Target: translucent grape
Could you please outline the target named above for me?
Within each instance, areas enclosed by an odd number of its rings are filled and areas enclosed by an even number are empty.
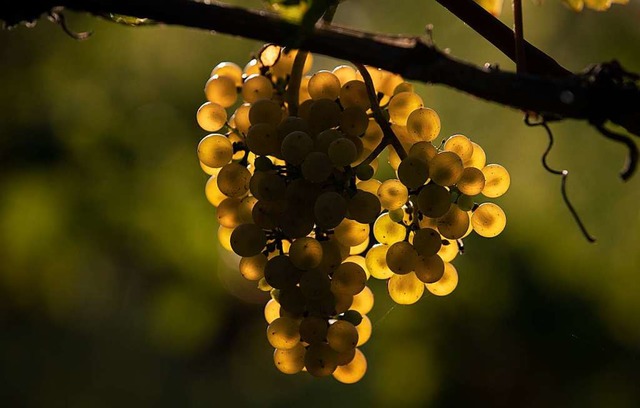
[[[333,293],[338,294],[354,296],[363,290],[366,284],[367,278],[363,268],[358,264],[351,262],[345,262],[338,267],[333,274],[331,282],[331,289]]]
[[[402,207],[407,202],[408,196],[408,189],[398,180],[394,179],[390,179],[383,182],[380,186],[377,192],[377,195],[383,208],[393,210]]]
[[[420,255],[416,264],[415,271],[416,277],[424,283],[434,283],[441,279],[444,272],[444,262],[438,254],[428,256]]]
[[[388,279],[394,274],[388,266],[386,260],[386,256],[389,246],[384,244],[379,244],[372,247],[366,254],[365,260],[367,268],[373,277],[379,279]]]
[[[280,155],[280,143],[278,137],[276,128],[273,125],[265,123],[259,123],[261,124],[252,125],[249,129],[246,139],[246,144],[253,153],[260,155]]]
[[[288,350],[293,348],[300,343],[299,324],[296,320],[286,317],[280,317],[269,324],[267,331],[267,339],[272,346],[277,349]]]
[[[365,83],[360,80],[353,80],[343,84],[339,94],[340,102],[345,109],[351,107],[358,107],[366,111],[371,105]]]
[[[235,80],[229,77],[214,75],[207,82],[205,86],[205,95],[210,102],[215,103],[225,108],[232,106],[237,101],[237,94]]]
[[[260,72],[260,64],[257,59],[253,58],[255,59],[250,60],[245,66],[243,70],[244,73],[247,77],[255,74],[259,74]]]
[[[510,185],[510,175],[504,167],[498,164],[490,164],[481,169],[484,175],[486,180],[482,194],[490,198],[496,198],[502,196],[508,189]]]
[[[230,252],[233,252],[233,250],[230,243],[230,238],[234,230],[234,229],[221,226],[218,229],[218,241],[222,247],[226,250]]]
[[[210,102],[206,102],[198,109],[196,117],[199,126],[206,131],[211,132],[215,132],[221,129],[225,125],[227,118],[226,110],[221,106],[215,103]]]
[[[418,255],[417,253],[411,244],[405,241],[400,241],[390,246],[386,255],[386,261],[388,266],[394,273],[403,275],[413,271],[418,260]]]
[[[329,325],[325,319],[314,316],[308,316],[303,319],[300,324],[300,333],[301,339],[307,343],[312,344],[326,342]]]
[[[239,211],[239,207],[241,200],[237,198],[230,197],[225,199],[219,204],[217,212],[217,218],[219,224],[228,228],[234,228],[241,224],[240,216]]]
[[[402,92],[414,92],[414,85],[408,82],[403,82],[399,84],[394,88],[393,95],[395,95]]]
[[[370,240],[368,236],[367,239],[360,244],[359,245],[350,247],[349,251],[349,255],[357,255],[363,253],[369,246],[369,244]]]
[[[320,183],[327,180],[332,171],[332,166],[328,156],[324,153],[318,152],[311,152],[305,159],[302,164],[302,174],[306,180],[315,183]]]
[[[430,142],[435,139],[436,139],[440,132],[441,128],[441,123],[438,114],[433,110],[429,108],[417,108],[408,115],[406,126],[409,133],[416,138],[423,141]]]
[[[446,140],[444,146],[444,150],[454,152],[461,158],[463,162],[466,160],[470,160],[472,156],[474,147],[471,141],[467,137],[463,135],[458,134],[450,137]]]
[[[267,99],[261,99],[252,104],[249,113],[249,119],[251,124],[254,125],[261,123],[266,123],[274,126],[274,128],[280,124],[282,117],[282,110],[279,104],[274,101]]]
[[[341,86],[348,82],[356,79],[356,70],[350,66],[346,65],[342,65],[335,67],[331,72],[339,79]]]
[[[305,356],[305,367],[310,374],[315,377],[322,377],[330,375],[336,370],[338,361],[337,360],[337,353],[327,344],[321,343],[318,343],[308,346]]]
[[[428,217],[437,218],[444,215],[449,209],[451,204],[449,191],[443,187],[433,183],[429,183],[421,189],[417,199],[418,206],[421,212]]]
[[[249,189],[249,183],[251,176],[251,174],[247,168],[237,163],[230,163],[223,167],[217,177],[217,183],[218,187],[222,193],[229,197],[241,197],[246,194]]]
[[[278,302],[274,299],[270,299],[266,304],[264,310],[264,316],[267,323],[270,324],[277,319],[280,315],[280,306]]]
[[[442,186],[451,186],[457,183],[461,177],[464,169],[462,161],[460,157],[456,153],[448,151],[439,152],[435,157],[433,157],[429,163],[429,173],[432,180],[435,183]]]
[[[258,58],[262,66],[266,67],[270,67],[276,64],[276,63],[280,58],[281,51],[281,47],[277,45],[273,44],[267,44],[262,47],[259,53]]]
[[[360,244],[368,238],[370,229],[369,225],[367,224],[360,223],[356,221],[348,219],[344,219],[334,230],[334,236],[339,242],[347,246],[355,246]]]
[[[380,213],[381,209],[380,201],[377,196],[365,191],[358,190],[350,199],[347,206],[349,219],[350,218],[361,223],[368,224],[374,222]]]
[[[242,84],[242,75],[243,71],[238,65],[232,62],[221,62],[214,67],[210,75],[212,78],[215,74],[221,77],[227,77],[233,80],[235,87],[240,87]]]
[[[369,179],[371,180],[361,181],[356,184],[357,189],[373,194],[377,196],[377,192],[379,188],[382,183],[378,180],[374,179]]]
[[[341,86],[340,81],[334,74],[328,71],[321,70],[314,74],[309,81],[308,90],[312,99],[316,100],[325,98],[333,100],[337,99],[340,93]]]
[[[438,229],[441,235],[449,239],[453,240],[462,238],[468,230],[470,220],[467,212],[463,211],[455,204],[451,204],[450,209],[442,217],[438,218],[437,223]]]
[[[402,92],[393,96],[390,101],[388,106],[388,110],[391,122],[402,126],[406,126],[409,115],[415,110],[423,107],[423,102],[420,96],[411,92]]]
[[[205,187],[205,194],[207,199],[213,206],[218,207],[223,200],[228,197],[219,190],[217,180],[217,176],[211,176],[208,180]]]
[[[486,155],[484,151],[481,146],[472,141],[471,143],[473,147],[473,152],[471,158],[464,161],[464,167],[473,167],[481,169],[485,166],[486,162]]]
[[[256,202],[252,210],[252,219],[255,224],[265,229],[273,229],[280,224],[280,220],[283,218],[285,209],[285,203],[282,201],[274,201],[272,202],[261,200]]]
[[[314,141],[307,133],[300,131],[293,131],[286,136],[282,142],[281,148],[282,156],[287,162],[296,165],[300,165],[308,155],[314,149]]]
[[[480,170],[474,167],[466,167],[463,172],[462,176],[457,183],[457,188],[464,194],[470,196],[474,196],[481,193],[485,186],[485,178],[484,173]]]
[[[389,278],[387,285],[388,292],[393,301],[402,305],[415,304],[422,296],[425,289],[425,284],[417,278],[415,272],[411,272],[404,275],[395,274]]]
[[[365,375],[367,368],[367,362],[365,356],[360,350],[356,349],[354,358],[350,363],[338,367],[333,373],[333,377],[340,382],[347,384],[352,384],[361,380]]]
[[[416,231],[413,237],[413,241],[412,243],[415,249],[418,254],[424,256],[428,256],[436,254],[440,249],[442,245],[440,235],[437,231],[431,228],[423,228]]]
[[[444,270],[444,274],[437,282],[429,284],[425,284],[428,291],[437,296],[445,296],[451,293],[457,287],[458,281],[458,274],[456,268],[451,264],[445,261]]]
[[[362,138],[364,148],[372,151],[379,145],[382,140],[383,136],[383,131],[374,119],[369,119],[368,125]]]
[[[329,326],[326,339],[329,345],[332,349],[340,353],[346,352],[356,347],[358,343],[358,332],[355,326],[350,322],[343,320],[338,320]]]
[[[243,134],[246,135],[248,132],[251,124],[249,118],[249,112],[252,105],[245,103],[238,107],[233,115],[234,122],[235,128]]]
[[[311,269],[319,266],[322,260],[322,246],[316,239],[308,237],[305,237],[294,240],[290,248],[289,253],[291,262],[298,268],[305,270]]]
[[[230,238],[230,243],[234,252],[239,255],[245,257],[251,257],[259,254],[264,248],[266,244],[266,236],[263,230],[255,224],[243,224],[235,228]]]
[[[395,89],[398,85],[404,82],[403,78],[400,75],[383,70],[380,70],[380,82],[378,86],[378,92],[382,93],[386,96],[392,96]]]
[[[254,256],[241,258],[239,265],[239,271],[245,279],[253,281],[258,281],[264,277],[264,269],[266,265],[267,261],[267,257],[261,253]]]
[[[301,371],[304,367],[304,361],[306,350],[302,344],[298,343],[297,345],[290,349],[285,350],[281,349],[276,349],[274,352],[274,364],[279,371],[285,374],[295,374]]]
[[[374,236],[379,243],[391,245],[397,242],[403,241],[406,236],[406,229],[404,225],[392,221],[388,214],[381,214],[375,222],[373,228]]]
[[[398,167],[398,179],[407,187],[411,189],[416,189],[424,184],[427,180],[429,176],[428,164],[423,160],[416,157],[409,156],[403,159]]]
[[[271,73],[275,76],[279,78],[284,78],[288,75],[290,75],[293,67],[294,62],[299,50],[285,48],[280,52],[280,57],[274,65],[270,69]],[[313,57],[311,53],[308,53],[303,67],[302,73],[305,74],[310,70],[313,64]]]
[[[351,140],[344,138],[340,138],[330,143],[328,150],[328,155],[330,159],[334,166],[339,167],[343,167],[349,165],[356,160],[357,156],[357,150],[355,144]]]
[[[481,236],[489,238],[499,235],[504,229],[506,225],[506,216],[503,210],[497,205],[493,203],[482,203],[473,213],[471,219],[474,231]]]
[[[233,154],[233,148],[232,144],[226,136],[219,134],[210,134],[202,139],[198,145],[197,150],[198,157],[200,161],[207,166],[214,168],[220,168],[231,161]]]
[[[260,75],[251,75],[245,79],[241,91],[244,102],[253,103],[261,99],[271,99],[274,91],[273,85],[269,79]]]
[[[365,286],[365,288],[359,293],[354,296],[353,302],[350,308],[357,311],[363,316],[363,321],[366,316],[364,316],[372,310],[374,303],[374,297],[373,293],[369,287]]]

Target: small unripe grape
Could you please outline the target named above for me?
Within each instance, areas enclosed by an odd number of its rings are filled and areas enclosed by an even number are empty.
[[[196,117],[199,126],[206,131],[215,132],[221,129],[225,125],[227,118],[226,110],[221,106],[216,103],[206,102],[198,109]]]
[[[445,262],[444,270],[444,274],[442,276],[437,282],[428,284],[425,285],[428,291],[437,296],[445,296],[451,293],[457,287],[458,281],[458,274],[456,269],[451,263]]]
[[[510,185],[510,176],[507,170],[502,166],[498,164],[490,164],[481,169],[486,179],[482,194],[490,198],[496,198],[502,196],[508,189]]]
[[[212,168],[219,168],[225,165],[231,161],[233,154],[233,147],[231,141],[226,136],[219,134],[210,134],[202,139],[198,145],[197,152],[200,162]]]
[[[420,140],[430,142],[435,139],[436,139],[439,134],[441,127],[440,119],[437,113],[433,110],[429,108],[418,108],[411,112],[407,119],[407,132]]]
[[[229,77],[214,75],[207,82],[205,86],[205,94],[208,100],[213,103],[216,103],[224,108],[227,108],[233,105],[237,99],[236,85],[234,79]]]
[[[250,75],[244,82],[242,86],[242,96],[245,101],[249,103],[253,103],[261,99],[270,99],[273,95],[273,85],[269,79],[261,75]]]
[[[410,273],[403,275],[394,274],[388,281],[387,286],[389,294],[393,301],[398,304],[405,305],[416,303],[423,295],[425,288],[425,284],[417,278],[415,272],[410,272]]]
[[[364,181],[368,180],[372,178],[375,172],[375,171],[371,165],[367,164],[368,165],[362,165],[362,164],[357,166],[356,171],[356,175],[359,179]]]
[[[471,219],[474,231],[481,236],[490,238],[499,235],[504,229],[506,225],[506,216],[503,210],[497,205],[493,203],[482,203],[473,213]]]
[[[424,106],[422,100],[419,95],[411,92],[404,92],[394,95],[390,100],[388,108],[391,122],[392,122],[398,125],[405,126],[409,116],[413,111]]]
[[[383,182],[380,186],[377,192],[377,195],[383,208],[393,210],[401,207],[408,201],[408,189],[399,180],[391,179]]]
[[[311,76],[308,86],[308,92],[312,99],[316,100],[324,98],[334,100],[338,98],[340,92],[341,86],[339,79],[332,73],[328,71],[321,70]]]
[[[429,163],[429,173],[432,180],[435,183],[442,186],[451,186],[457,183],[461,177],[464,169],[462,161],[460,157],[456,153],[448,151],[444,151],[437,154]]]

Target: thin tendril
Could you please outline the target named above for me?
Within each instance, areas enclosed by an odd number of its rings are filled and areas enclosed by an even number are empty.
[[[375,323],[373,323],[372,327],[376,328],[383,320],[385,320],[390,313],[391,311],[395,309],[396,305],[393,305],[386,311],[384,315],[379,318]]]
[[[620,176],[624,181],[628,181],[634,174],[637,168],[639,152],[638,153],[638,148],[631,138],[607,129],[601,124],[593,124],[600,133],[605,137],[614,141],[625,145],[628,150],[627,158],[624,166],[620,172]]]
[[[89,38],[93,34],[91,31],[83,32],[76,32],[70,29],[67,25],[65,17],[62,13],[54,9],[48,13],[49,20],[56,24],[60,26],[65,33],[71,37],[76,40],[85,40]]]
[[[561,194],[565,204],[566,205],[585,238],[588,242],[593,243],[597,240],[589,233],[577,212],[570,201],[566,189],[566,182],[569,172],[566,170],[557,170],[550,167],[547,162],[547,158],[554,144],[554,140],[552,132],[544,118],[541,122],[533,123],[530,119],[530,115],[526,113],[524,121],[526,125],[531,127],[542,126],[547,132],[549,138],[549,142],[547,147],[541,158],[542,164],[545,170],[553,174],[562,176],[561,187]]]

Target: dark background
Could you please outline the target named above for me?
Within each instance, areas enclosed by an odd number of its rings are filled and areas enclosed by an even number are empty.
[[[234,257],[224,254],[217,243],[215,211],[204,198],[205,175],[200,170],[194,149],[204,133],[195,124],[195,111],[204,99],[202,89],[212,67],[224,59],[244,65],[260,43],[178,27],[127,27],[72,13],[67,16],[72,29],[95,31],[90,41],[76,42],[44,19],[34,28],[0,32],[0,348],[0,398],[3,406],[85,407],[170,406],[448,406],[527,406],[640,407],[640,237],[640,176],[623,184],[616,175],[624,160],[624,149],[607,141],[586,124],[568,121],[553,126],[558,142],[549,159],[552,166],[570,169],[569,194],[598,243],[592,246],[583,239],[561,200],[559,178],[544,172],[539,160],[547,141],[542,129],[524,127],[521,113],[441,87],[416,85],[426,104],[439,112],[443,122],[442,137],[463,132],[485,148],[489,161],[504,164],[512,175],[512,190],[497,202],[507,211],[508,225],[504,233],[495,239],[467,238],[465,255],[454,261],[461,277],[457,290],[445,299],[426,295],[417,305],[393,307],[382,282],[371,282],[376,295],[373,338],[363,348],[370,367],[364,380],[352,387],[306,375],[287,376],[274,369],[262,314],[265,295],[239,277]],[[638,2],[603,13],[587,11],[577,15],[552,0],[539,7],[525,1],[526,37],[571,70],[581,70],[589,64],[617,58],[631,71],[640,72],[640,10]],[[504,70],[514,66],[486,42],[434,2],[349,0],[340,7],[335,22],[369,30],[421,34],[424,24],[433,22],[435,42],[456,56],[480,64],[497,61]],[[341,62],[316,56],[315,69],[330,68]],[[259,1],[235,3],[259,8]],[[511,25],[506,3],[504,21]]]

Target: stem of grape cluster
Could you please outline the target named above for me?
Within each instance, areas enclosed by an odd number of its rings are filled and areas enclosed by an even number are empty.
[[[290,116],[297,116],[299,104],[299,93],[304,66],[309,52],[305,50],[300,50],[295,57],[291,75],[288,86],[287,93],[287,99]]]
[[[378,150],[381,144],[383,149],[387,145],[391,145],[394,148],[401,160],[407,157],[407,153],[399,140],[394,133],[388,121],[380,108],[376,94],[372,78],[364,65],[360,63],[352,62],[356,67],[362,76],[367,90],[374,118],[383,131],[383,139],[375,150]]]

